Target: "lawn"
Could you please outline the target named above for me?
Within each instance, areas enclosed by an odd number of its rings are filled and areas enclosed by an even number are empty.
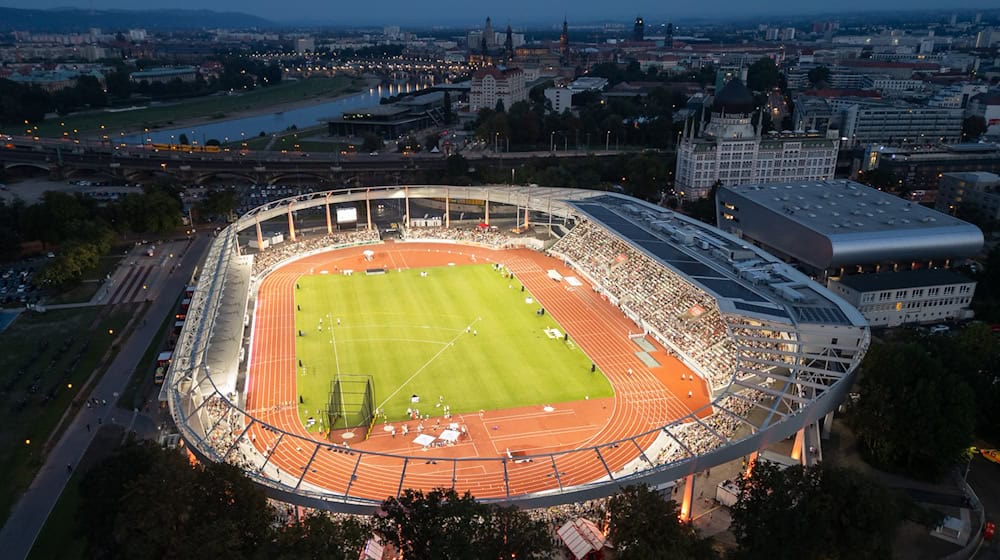
[[[365,82],[345,77],[311,78],[253,90],[243,94],[230,96],[216,95],[161,105],[150,106],[143,109],[113,113],[101,112],[69,116],[63,119],[51,119],[40,125],[38,133],[43,136],[62,136],[63,131],[78,130],[81,136],[87,136],[99,132],[101,124],[115,135],[122,131],[135,132],[147,128],[153,129],[167,127],[184,120],[209,117],[220,119],[228,117],[227,113],[257,109],[279,104],[296,102],[308,99],[329,97],[363,89]]]
[[[0,480],[0,520],[6,519],[10,508],[19,495],[29,484],[44,459],[43,447],[74,398],[100,362],[115,338],[108,334],[109,329],[120,335],[138,305],[117,306],[111,314],[98,318],[101,307],[90,307],[49,311],[42,314],[26,312],[0,336],[0,389],[4,397],[0,406],[0,472],[6,474]]]
[[[301,277],[296,293],[296,327],[304,336],[297,337],[297,355],[303,366],[297,373],[299,391],[305,401],[299,408],[303,420],[327,408],[331,384],[336,374],[369,375],[374,378],[375,402],[392,421],[405,419],[407,408],[419,408],[422,415],[441,416],[444,404],[455,414],[612,396],[612,387],[601,372],[591,372],[592,362],[574,343],[546,334],[545,329],[565,330],[548,314],[537,316],[538,302],[526,303],[531,296],[517,281],[508,279],[488,265],[421,269],[391,271],[384,275],[317,275]],[[411,404],[412,394],[420,396],[419,404]]]

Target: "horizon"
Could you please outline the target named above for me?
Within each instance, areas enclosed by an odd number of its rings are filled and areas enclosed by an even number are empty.
[[[504,10],[475,8],[453,0],[442,0],[436,3],[442,7],[432,17],[426,9],[412,9],[412,4],[398,0],[385,0],[379,10],[373,12],[365,6],[340,8],[337,15],[324,16],[316,10],[328,11],[329,6],[315,0],[292,0],[274,8],[271,3],[222,0],[208,8],[203,4],[189,0],[180,0],[168,6],[153,6],[139,8],[124,0],[89,0],[86,6],[67,5],[66,0],[37,0],[26,7],[23,1],[0,0],[0,7],[33,10],[65,10],[145,12],[161,10],[182,10],[239,13],[259,17],[276,24],[332,27],[393,25],[430,28],[475,26],[483,23],[487,16],[492,17],[495,25],[505,26],[509,23],[517,28],[558,26],[566,16],[571,26],[615,22],[628,22],[639,15],[649,22],[686,21],[727,21],[771,18],[824,17],[840,17],[855,14],[877,13],[888,14],[902,10],[901,16],[919,12],[944,14],[975,11],[996,12],[995,3],[979,0],[958,0],[945,9],[935,0],[892,0],[876,5],[858,0],[846,0],[840,4],[841,9],[831,12],[829,4],[811,0],[791,5],[757,1],[748,3],[737,0],[710,0],[697,6],[665,13],[661,3],[648,0],[633,0],[610,12],[603,3],[565,1],[540,6],[526,0],[512,0]],[[522,14],[522,18],[512,18],[506,14]]]

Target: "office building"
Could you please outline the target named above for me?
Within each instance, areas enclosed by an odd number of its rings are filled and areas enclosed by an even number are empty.
[[[499,69],[495,67],[489,67],[476,72],[473,76],[470,92],[469,110],[474,113],[482,109],[494,109],[499,101],[502,101],[505,109],[509,109],[513,104],[527,99],[527,92],[524,73],[520,68]]]
[[[869,145],[921,145],[961,141],[963,113],[958,109],[925,106],[902,102],[897,102],[856,97],[829,98],[830,106],[838,113],[839,129],[845,148],[862,147]]]
[[[707,122],[686,123],[677,155],[675,190],[685,199],[701,198],[707,195],[715,184],[728,185],[776,181],[796,181],[829,179],[833,177],[838,151],[838,141],[818,134],[771,133],[762,136],[760,126],[753,126],[753,96],[740,80],[734,78],[715,96],[711,106],[711,119]]]
[[[886,171],[892,176],[893,181],[910,189],[931,190],[937,189],[944,174],[955,172],[982,171],[1000,174],[1000,145],[988,143],[967,143],[940,146],[933,148],[893,148],[873,147],[864,159],[869,163],[868,168],[878,168]]]
[[[975,292],[976,282],[958,273],[942,269],[848,275],[829,282],[828,289],[840,296],[859,310],[873,327],[894,327],[907,324],[922,324],[973,318],[973,314],[969,307]]]
[[[961,172],[943,174],[934,207],[939,211],[952,215],[975,216],[984,221],[1000,221],[1000,175],[987,172]]]

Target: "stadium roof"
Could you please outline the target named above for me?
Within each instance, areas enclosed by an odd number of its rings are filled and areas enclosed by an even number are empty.
[[[764,315],[768,320],[787,323],[864,324],[864,320],[856,310],[793,268],[766,253],[714,228],[662,208],[630,198],[606,195],[570,202],[577,210],[629,242],[666,267],[678,273],[716,298],[722,311],[744,315]]]
[[[859,292],[869,292],[945,285],[970,283],[975,281],[960,274],[949,270],[939,269],[930,269],[878,274],[865,274],[849,275],[839,278],[840,283]]]

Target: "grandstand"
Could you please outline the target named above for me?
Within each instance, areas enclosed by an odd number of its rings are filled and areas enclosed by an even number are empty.
[[[459,485],[485,500],[537,507],[610,495],[621,485],[638,482],[656,485],[744,456],[814,424],[843,400],[870,339],[867,324],[856,310],[800,273],[766,253],[716,229],[654,205],[620,195],[573,189],[413,186],[313,193],[273,202],[249,212],[220,233],[209,250],[162,394],[189,448],[199,459],[237,463],[273,496],[293,503],[339,511],[368,512],[387,494],[409,485]],[[295,239],[291,211],[349,202],[370,206],[372,200],[402,200],[449,197],[486,202],[486,223],[490,204],[510,204],[533,214],[532,221],[566,234],[554,242],[478,228],[404,229],[403,244],[430,241],[487,253],[494,248],[527,247],[559,258],[632,321],[632,328],[645,333],[675,355],[708,386],[711,404],[685,414],[659,418],[659,427],[638,429],[577,448],[538,452],[518,458],[520,471],[512,472],[513,457],[458,457],[424,453],[415,457],[374,451],[313,438],[296,428],[295,389],[280,386],[270,407],[247,408],[248,364],[257,337],[248,310],[260,307],[258,290],[265,279],[304,258],[340,248],[380,243],[369,214],[366,229],[328,234],[283,245],[252,255],[243,254],[237,235],[269,219],[289,217],[290,238]]]

